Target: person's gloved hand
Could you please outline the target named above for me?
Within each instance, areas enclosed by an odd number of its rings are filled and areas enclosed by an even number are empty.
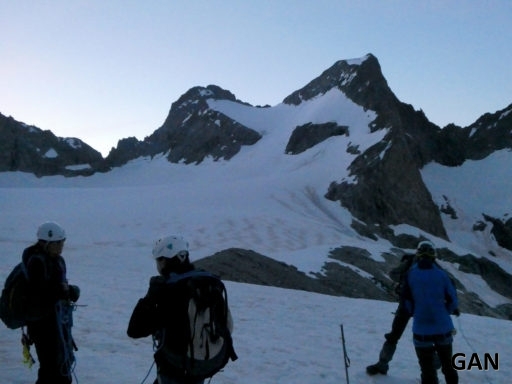
[[[56,288],[55,293],[55,297],[57,300],[61,300],[73,302],[77,300],[80,294],[80,291],[78,287],[73,285],[69,285],[67,282],[63,282],[65,283],[62,283]]]
[[[458,317],[461,314],[459,309],[458,308],[454,310],[452,314]]]
[[[74,285],[69,285],[69,300],[73,302],[77,302],[80,296],[80,289],[78,286]]]
[[[161,276],[153,276],[150,280],[149,287],[147,292],[145,298],[148,302],[155,304],[161,301],[165,287],[165,278]]]

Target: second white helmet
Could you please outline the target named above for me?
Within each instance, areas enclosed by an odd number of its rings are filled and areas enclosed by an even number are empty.
[[[64,229],[58,224],[54,222],[45,222],[39,226],[37,232],[37,236],[38,240],[43,240],[49,242],[62,241],[66,239],[66,235]]]
[[[182,235],[169,235],[161,238],[156,241],[153,248],[152,253],[153,258],[156,259],[160,257],[170,258],[177,257],[181,262],[185,262],[187,260],[189,252],[189,245]]]

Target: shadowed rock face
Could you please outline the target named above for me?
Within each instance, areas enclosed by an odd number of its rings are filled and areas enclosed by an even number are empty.
[[[220,276],[224,280],[308,291],[337,296],[393,301],[398,300],[395,290],[395,285],[388,273],[398,264],[404,253],[398,247],[391,253],[382,254],[385,262],[378,262],[372,259],[367,251],[358,247],[344,246],[332,250],[330,255],[331,261],[325,263],[322,273],[306,274],[295,267],[249,250],[232,248],[221,251],[194,263],[198,268],[205,269]],[[482,278],[498,292],[508,298],[512,298],[512,289],[509,283],[511,276],[494,263],[486,259],[478,259],[471,255],[458,256],[446,249],[442,249],[437,251],[440,260],[460,263],[462,270],[467,273],[481,274]],[[461,312],[500,318],[512,319],[512,306],[506,305],[491,308],[476,294],[468,291],[452,276],[457,287]],[[416,244],[419,239],[408,239]],[[339,262],[353,267],[345,266]],[[359,274],[356,270],[364,272]]]
[[[402,139],[398,138],[385,148],[381,145],[374,146],[358,157],[350,166],[351,174],[357,178],[357,183],[350,183],[346,181],[331,183],[326,194],[326,198],[337,201],[350,210],[353,216],[370,225],[386,226],[404,223],[417,227],[437,236],[446,238],[446,233],[437,207],[434,203],[430,193],[423,182],[418,168],[413,160],[407,145]]]
[[[502,247],[507,249],[512,250],[512,218],[505,221],[491,217],[490,215],[483,214],[484,219],[489,222],[493,225],[491,232],[494,236],[498,244]]]
[[[301,126],[297,126],[292,133],[285,149],[285,153],[295,155],[303,152],[321,142],[333,136],[348,135],[348,126],[340,126],[333,122],[332,123],[316,124],[309,123]]]
[[[36,127],[27,125],[0,114],[0,172],[13,171],[20,171],[32,173],[37,176],[60,175],[68,176],[89,175],[101,168],[103,159],[100,153],[77,138],[59,138],[49,131],[44,131]]]
[[[134,158],[166,153],[169,161],[175,163],[182,162],[186,164],[193,163],[201,163],[205,158],[210,157],[215,160],[223,159],[228,161],[239,152],[242,146],[255,144],[261,137],[259,133],[235,121],[221,113],[210,109],[207,103],[207,99],[226,100],[242,103],[236,99],[232,93],[213,85],[206,87],[193,87],[172,104],[171,109],[163,125],[152,134],[141,141],[131,139],[128,143],[120,141],[118,147],[112,150],[107,157],[106,161],[109,166],[119,166]]]
[[[242,125],[222,114],[210,110],[205,114],[201,115],[197,113],[192,115],[185,125],[170,128],[167,133],[167,137],[169,144],[169,152],[168,157],[169,161],[176,163],[182,161],[185,163],[201,163],[206,157],[210,157],[216,160],[222,159],[229,160],[238,153],[243,145],[251,145],[257,142],[261,137],[259,133]]]
[[[439,237],[446,238],[446,232],[443,226],[439,211],[422,180],[419,169],[433,158],[435,135],[439,132],[439,128],[429,122],[422,112],[417,112],[410,106],[400,103],[388,86],[381,72],[379,62],[370,54],[362,64],[351,65],[346,62],[339,62],[305,87],[284,100],[292,103],[315,96],[335,86],[345,93],[347,97],[364,108],[375,111],[378,117],[368,127],[369,131],[386,129],[387,133],[382,141],[359,154],[349,167],[350,175],[355,182],[342,181],[338,182],[333,181],[327,190],[325,197],[334,201],[338,201],[351,212],[354,217],[369,225],[387,226],[404,223],[420,228]],[[350,128],[345,132],[350,137]]]
[[[249,250],[230,248],[195,262],[196,267],[208,270],[218,275],[225,280],[308,291],[339,296],[365,298],[377,298],[383,300],[393,300],[393,295],[379,288],[370,281],[359,280],[357,274],[349,268],[344,268],[335,263],[330,263],[326,267],[326,274],[313,276],[297,270],[297,268]]]

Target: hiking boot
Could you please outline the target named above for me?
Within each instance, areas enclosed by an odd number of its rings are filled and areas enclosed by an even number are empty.
[[[367,366],[366,369],[367,374],[372,375],[381,374],[386,375],[389,368],[388,364],[380,362],[377,363],[372,365]]]

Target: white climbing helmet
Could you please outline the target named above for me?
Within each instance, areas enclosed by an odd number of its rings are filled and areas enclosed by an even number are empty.
[[[418,257],[428,257],[434,259],[437,255],[436,250],[434,244],[430,241],[423,241],[418,244],[417,249],[417,253]]]
[[[152,251],[152,255],[154,259],[161,257],[170,258],[177,257],[182,263],[186,261],[188,257],[189,251],[189,245],[182,235],[171,235],[158,239],[155,243]]]
[[[38,240],[48,241],[46,242],[62,241],[66,239],[66,234],[63,228],[58,224],[54,222],[45,222],[39,226],[37,232],[37,236]]]

